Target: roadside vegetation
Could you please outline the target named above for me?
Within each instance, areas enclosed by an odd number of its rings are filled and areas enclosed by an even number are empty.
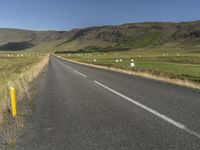
[[[28,84],[40,71],[47,62],[47,56],[30,53],[28,54],[19,53],[21,54],[15,53],[0,53],[0,86],[1,90],[0,95],[0,102],[1,106],[0,111],[0,117],[2,121],[2,114],[4,110],[9,109],[9,87],[12,86],[17,89],[17,96],[22,96],[22,93],[27,91],[28,85]]]
[[[179,50],[164,50],[154,49],[148,48],[150,49],[141,49],[126,51],[104,52],[82,53],[57,53],[61,56],[68,59],[86,63],[103,66],[131,71],[140,75],[145,74],[145,76],[163,78],[171,79],[175,80],[179,80],[190,82],[197,87],[200,83],[200,52],[189,51]],[[132,67],[131,65],[132,62]]]
[[[26,114],[30,113],[31,109],[29,108],[32,106],[26,103],[29,103],[28,99],[31,93],[29,90],[30,83],[43,69],[48,62],[48,56],[46,55],[40,55],[32,53],[0,53],[0,90],[0,144],[1,144],[5,146],[14,146],[17,140],[17,137],[24,126],[24,121]],[[10,102],[9,87],[12,86],[16,89],[17,109],[17,116],[16,118],[12,118],[10,114]],[[20,101],[23,99],[27,99],[27,101]]]

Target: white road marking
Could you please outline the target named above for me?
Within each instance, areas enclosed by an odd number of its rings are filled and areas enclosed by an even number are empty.
[[[72,70],[75,72],[80,75],[84,77],[88,77],[87,76],[83,74],[76,70]]]
[[[69,69],[71,69],[71,67],[58,60],[56,60],[58,63],[65,66]]]
[[[198,138],[200,138],[200,134],[188,128],[184,125],[164,115],[144,105],[124,95],[104,85],[97,81],[93,81],[97,84],[106,89],[119,96],[131,102],[141,108],[147,111],[163,120],[173,125],[182,130],[183,130],[188,133],[197,137]]]
[[[71,67],[65,64],[64,65],[69,69],[71,69]]]

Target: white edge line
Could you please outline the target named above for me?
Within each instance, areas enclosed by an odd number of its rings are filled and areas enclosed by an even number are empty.
[[[83,74],[76,70],[72,70],[75,72],[84,77],[88,77],[87,76]]]
[[[65,64],[64,65],[69,69],[71,69],[71,67]]]
[[[59,60],[55,60],[62,65],[66,66],[69,70],[70,69],[72,68],[61,61]]]
[[[198,137],[196,138],[200,138],[200,134],[188,128],[184,125],[164,115],[144,105],[124,95],[104,85],[97,81],[93,81],[97,84],[106,89],[119,96],[131,102],[141,108],[147,111],[163,120],[173,125],[182,130],[183,130],[188,133],[192,135]]]

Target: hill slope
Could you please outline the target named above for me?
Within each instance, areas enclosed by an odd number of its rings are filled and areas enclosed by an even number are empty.
[[[194,22],[168,23],[151,22],[145,23],[135,23],[125,24],[117,26],[110,26],[92,27],[81,29],[74,29],[70,31],[33,31],[14,29],[0,29],[0,50],[13,51],[20,50],[53,51],[82,50],[83,51],[106,51],[125,50],[142,48],[155,47],[169,48],[176,47],[189,50],[198,50],[200,47],[200,21],[196,21]]]

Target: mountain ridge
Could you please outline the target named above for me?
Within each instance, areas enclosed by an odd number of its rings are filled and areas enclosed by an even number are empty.
[[[177,23],[173,22],[155,22],[133,23],[127,23],[119,25],[110,25],[98,26],[83,28],[77,28],[67,31],[56,31],[52,30],[44,31],[39,31],[18,29],[0,28],[0,50],[9,51],[27,50],[38,49],[39,52],[41,48],[42,49],[46,49],[48,52],[47,48],[56,50],[77,50],[84,49],[90,47],[95,50],[95,46],[98,50],[100,46],[101,47],[115,47],[114,50],[121,49],[121,48],[128,49],[134,49],[147,47],[152,46],[160,46],[165,45],[169,43],[175,43],[178,45],[184,41],[190,45],[192,42],[193,47],[200,47],[200,21],[194,21],[192,22],[181,22]],[[184,43],[183,47],[187,48]]]

